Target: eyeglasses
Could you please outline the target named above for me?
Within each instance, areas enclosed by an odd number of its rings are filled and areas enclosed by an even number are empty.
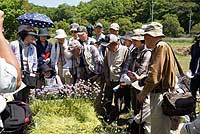
[[[71,31],[71,33],[77,33],[77,31]]]

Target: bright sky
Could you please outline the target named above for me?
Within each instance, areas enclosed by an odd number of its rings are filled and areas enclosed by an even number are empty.
[[[29,0],[29,3],[33,3],[33,4],[42,6],[51,7],[57,7],[58,5],[66,3],[67,4],[72,6],[73,5],[77,5],[81,2],[79,1],[87,2],[91,0]]]

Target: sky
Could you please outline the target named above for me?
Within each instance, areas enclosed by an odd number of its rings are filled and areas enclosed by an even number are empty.
[[[32,3],[36,5],[50,7],[57,7],[58,5],[66,3],[67,4],[72,6],[77,5],[81,2],[79,1],[87,2],[91,0],[29,0],[29,3]]]

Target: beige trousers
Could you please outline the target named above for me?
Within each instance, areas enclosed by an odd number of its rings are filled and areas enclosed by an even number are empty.
[[[170,134],[170,128],[171,122],[169,116],[164,115],[162,111],[161,104],[162,104],[163,96],[161,93],[151,93],[150,95],[150,99],[151,115],[151,134]]]

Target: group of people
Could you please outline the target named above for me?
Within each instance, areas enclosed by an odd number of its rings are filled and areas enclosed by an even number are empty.
[[[1,10],[0,15],[0,86],[1,93],[7,92],[11,92],[19,88],[26,72],[34,77],[36,73],[40,75],[36,87],[39,88],[45,85],[57,84],[62,87],[65,84],[74,84],[80,80],[89,80],[92,82],[98,82],[104,91],[104,95],[103,102],[109,104],[108,108],[114,106],[118,115],[114,118],[108,120],[110,123],[118,118],[120,114],[127,113],[132,109],[134,112],[134,117],[140,117],[141,114],[146,115],[146,119],[141,121],[145,123],[145,133],[160,134],[170,134],[171,122],[170,117],[163,114],[161,106],[163,98],[163,92],[175,89],[176,81],[176,68],[174,56],[171,48],[167,43],[162,40],[165,36],[163,33],[163,25],[157,22],[153,22],[140,28],[132,31],[128,31],[122,36],[119,35],[120,26],[116,23],[112,23],[109,28],[109,34],[104,36],[103,29],[103,25],[99,23],[94,24],[94,32],[93,36],[89,35],[87,28],[76,23],[71,23],[70,28],[71,38],[67,39],[66,32],[62,29],[55,30],[55,44],[47,40],[51,37],[46,29],[40,29],[37,33],[32,26],[24,25],[18,26],[18,31],[19,39],[8,44],[2,33],[3,29],[3,13]],[[196,74],[191,83],[196,83],[195,87],[191,85],[191,88],[196,88],[192,95],[196,96],[196,91],[199,87],[198,80],[199,57],[196,57],[199,46],[193,46],[192,48],[195,52],[192,51],[191,69],[193,74]],[[27,86],[17,94],[16,99],[28,102],[29,94],[31,87]],[[141,120],[135,118],[139,124]]]

